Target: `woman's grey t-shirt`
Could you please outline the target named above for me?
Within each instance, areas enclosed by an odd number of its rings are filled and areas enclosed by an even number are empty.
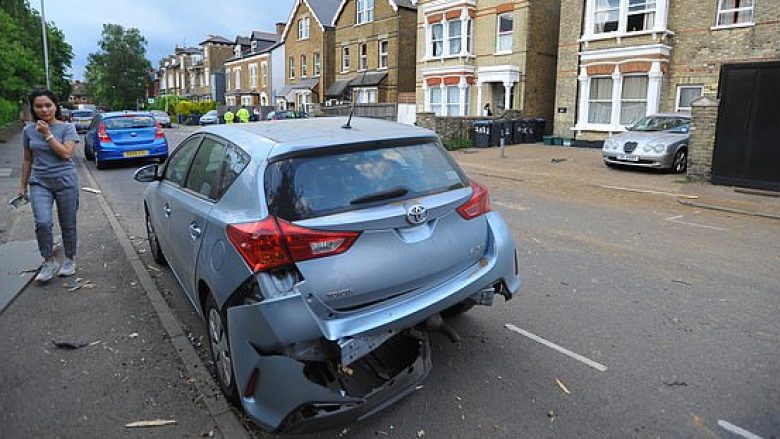
[[[31,123],[26,125],[23,131],[23,146],[30,149],[33,155],[32,176],[45,178],[58,177],[76,172],[74,164],[71,159],[64,159],[54,152],[49,144],[40,133],[36,130],[36,123]],[[59,123],[50,125],[51,134],[62,143],[69,141],[78,142],[78,136],[75,127],[72,123]]]

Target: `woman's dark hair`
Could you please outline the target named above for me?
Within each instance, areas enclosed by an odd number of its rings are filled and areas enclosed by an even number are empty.
[[[30,110],[34,122],[37,122],[39,119],[35,113],[34,106],[34,100],[39,97],[43,96],[47,97],[52,100],[55,106],[56,110],[55,115],[55,119],[60,120],[64,120],[62,114],[58,99],[52,91],[48,89],[44,88],[37,88],[30,92],[28,98]]]

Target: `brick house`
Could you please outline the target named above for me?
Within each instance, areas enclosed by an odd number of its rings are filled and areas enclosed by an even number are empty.
[[[208,35],[208,38],[199,44],[202,49],[203,55],[202,69],[205,86],[201,91],[204,100],[209,100],[217,102],[224,102],[224,64],[226,60],[233,56],[233,50],[234,42],[219,35]],[[208,94],[208,99],[204,94]]]
[[[417,111],[433,112],[441,116],[482,116],[484,106],[489,103],[493,114],[500,114],[504,110],[519,110],[526,116],[552,118],[560,5],[560,0],[418,0],[417,61]]]
[[[174,54],[160,60],[159,78],[160,76],[160,95],[173,95],[186,97],[190,97],[194,92],[198,80],[191,75],[191,69],[193,65],[202,61],[203,55],[201,48],[197,47],[180,47],[176,46]]]
[[[342,0],[297,0],[294,4],[282,35],[286,59],[285,66],[285,85],[275,98],[291,107],[308,110],[313,103],[324,103],[325,92],[333,81],[335,64],[333,55],[334,51],[335,31],[332,23]]]
[[[562,0],[554,135],[590,141],[602,141],[612,133],[621,132],[640,117],[659,112],[691,111],[691,101],[703,95],[715,96],[718,92],[721,66],[726,63],[780,59],[780,0]]]
[[[225,61],[225,103],[229,106],[245,106],[249,107],[273,105],[273,96],[271,86],[271,56],[269,51],[280,43],[280,34],[255,31],[248,37],[238,36],[235,41],[233,56]]]
[[[334,18],[335,36],[335,81],[326,91],[326,97],[330,102],[351,101],[354,95],[357,103],[397,102],[399,93],[413,93],[415,89],[415,66],[417,7],[409,0],[344,0]]]

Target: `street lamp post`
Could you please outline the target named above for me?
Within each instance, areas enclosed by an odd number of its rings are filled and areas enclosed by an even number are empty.
[[[46,79],[46,83],[47,89],[51,89],[51,84],[49,70],[48,50],[47,39],[47,33],[45,17],[44,4],[44,0],[41,0],[41,12],[42,30],[43,44],[44,56]]]

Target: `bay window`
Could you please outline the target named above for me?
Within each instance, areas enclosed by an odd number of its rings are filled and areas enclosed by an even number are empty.
[[[618,30],[618,26],[620,14],[620,0],[591,0],[595,1],[594,16],[594,33],[598,34],[599,33],[614,32]]]
[[[456,55],[460,53],[461,49],[461,32],[462,32],[460,19],[453,21],[448,21],[448,47],[450,55]]]
[[[609,124],[611,120],[612,106],[612,99],[613,81],[611,77],[592,77],[590,80],[590,90],[588,116],[588,123],[599,124]]]
[[[450,85],[442,87],[437,85],[428,88],[428,103],[429,111],[433,112],[438,116],[465,116],[468,111],[470,95],[469,87],[462,88],[457,85]],[[461,108],[461,93],[464,99],[463,106]]]
[[[437,57],[443,56],[444,52],[443,34],[444,28],[443,23],[436,23],[431,26],[431,52],[432,56]]]
[[[623,77],[621,97],[621,101],[620,124],[626,126],[631,125],[638,120],[646,115],[647,107],[647,98],[648,76],[644,75],[633,75]]]
[[[656,0],[629,0],[627,18],[627,31],[630,32],[648,30],[653,29],[655,22]]]

